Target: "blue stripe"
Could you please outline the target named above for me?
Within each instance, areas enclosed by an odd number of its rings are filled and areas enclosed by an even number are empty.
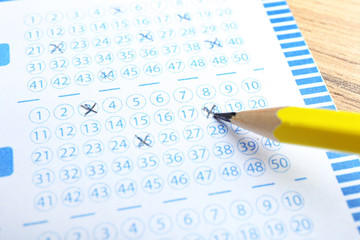
[[[319,108],[322,109],[327,109],[332,110],[336,110],[336,107],[333,105],[328,105],[330,106],[324,106]]]
[[[57,97],[66,97],[73,96],[80,95],[80,93],[74,93],[72,94],[60,95]]]
[[[281,40],[288,39],[301,37],[301,33],[300,32],[297,32],[293,33],[285,34],[277,35],[278,40]]]
[[[287,17],[277,18],[270,19],[270,22],[274,24],[275,23],[279,23],[283,22],[294,21],[294,19],[291,15],[291,17]]]
[[[359,159],[354,159],[356,160],[342,161],[344,162],[332,163],[331,165],[333,170],[336,171],[358,167],[360,166],[360,162]]]
[[[346,201],[349,208],[359,207],[360,205],[360,198],[358,198],[356,199],[348,200]]]
[[[296,60],[288,61],[288,65],[291,67],[303,65],[315,63],[314,62],[312,58],[308,58],[306,59],[300,59]]]
[[[292,57],[306,55],[310,54],[310,51],[307,49],[303,50],[300,50],[287,52],[283,53],[285,54],[285,57]]]
[[[275,32],[284,31],[289,30],[298,29],[298,26],[295,24],[291,24],[293,25],[278,26],[273,28]]]
[[[265,69],[263,68],[259,68],[255,69],[252,70],[256,71],[260,71]]]
[[[354,221],[360,221],[360,212],[358,213],[354,213],[352,214]]]
[[[355,173],[350,173],[341,175],[337,175],[336,177],[338,182],[341,183],[352,181],[360,179],[360,172],[353,172]]]
[[[358,227],[357,227],[359,234],[360,232],[360,226]]]
[[[316,87],[306,88],[300,89],[301,96],[302,95],[312,94],[316,93],[327,92],[327,90],[326,86],[320,86]]]
[[[135,206],[131,206],[122,208],[118,208],[117,211],[121,211],[133,209],[140,208],[143,206],[141,205],[137,205]]]
[[[80,218],[84,217],[91,216],[95,215],[95,213],[85,213],[87,214],[74,215],[70,217],[71,219]]]
[[[153,83],[140,84],[137,86],[143,86],[156,85],[160,83],[161,82],[155,82]]]
[[[176,81],[182,81],[189,80],[198,79],[198,77],[192,77],[188,78],[179,79]]]
[[[328,95],[324,96],[309,98],[305,98],[304,101],[306,105],[318,104],[319,103],[332,102],[332,100],[330,96],[331,95]]]
[[[339,158],[343,157],[350,156],[350,154],[335,152],[326,152],[328,159],[332,159]]]
[[[39,101],[39,99],[28,99],[30,100],[25,100],[19,101],[16,103],[23,103],[28,102]]]
[[[266,3],[263,4],[265,8],[280,6],[287,5],[286,2],[287,1],[282,1],[280,2]]]
[[[175,202],[180,201],[187,200],[187,199],[185,196],[184,198],[180,198],[168,200],[163,201],[164,204],[167,203]]]
[[[290,9],[283,9],[279,10],[267,11],[267,15],[269,16],[281,14],[288,13],[290,13]]]
[[[209,193],[208,192],[208,196],[218,195],[221,194],[233,192],[230,190],[226,190],[224,191]]]
[[[295,47],[306,46],[306,45],[305,41],[295,41],[297,42],[284,43],[280,44],[281,48],[284,49],[293,48]]]
[[[317,77],[312,77],[306,78],[296,79],[296,84],[299,85],[303,85],[307,84],[316,83],[323,82],[322,78],[319,76],[315,76]]]
[[[293,70],[292,71],[293,76],[304,75],[306,74],[317,73],[318,71],[317,67],[312,67],[314,68],[308,68]]]
[[[252,188],[257,188],[269,186],[275,185],[275,183],[267,183],[269,184],[265,184],[252,186]]]
[[[295,181],[299,181],[306,180],[308,178],[306,177],[301,177],[303,178],[297,178],[293,180]]]
[[[48,223],[48,220],[45,220],[41,221],[27,223],[24,223],[23,226],[26,227],[36,225],[47,223]]]
[[[220,76],[227,75],[236,74],[236,72],[227,72],[229,73],[224,73],[216,74],[216,76]]]
[[[104,92],[116,90],[120,90],[120,88],[109,88],[111,89],[107,89],[99,90],[99,92]]]
[[[360,192],[360,185],[354,185],[356,186],[345,187],[341,188],[343,195],[348,196],[346,195],[356,194]]]

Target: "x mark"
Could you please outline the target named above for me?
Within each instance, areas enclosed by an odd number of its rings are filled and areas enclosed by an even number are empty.
[[[208,109],[208,108],[204,106],[204,107],[201,109],[207,113],[207,114],[206,118],[208,118],[216,113],[214,112],[216,109],[216,105],[214,105],[210,108],[212,109]]]
[[[139,33],[140,37],[141,35],[140,42],[147,40],[152,41],[153,41],[153,35],[152,37],[151,32],[149,32],[145,34]]]
[[[190,17],[189,13],[186,13],[182,15],[180,14],[178,14],[178,16],[180,20],[181,23],[183,20],[191,21],[191,17]]]
[[[214,49],[212,48],[217,47],[221,48],[222,46],[220,40],[217,38],[216,37],[214,41],[208,40],[206,40],[204,41],[210,44],[210,49]]]
[[[114,13],[113,11],[114,15],[117,14],[123,13],[123,12],[120,7],[113,7]]]
[[[57,44],[50,44],[51,48],[52,47],[54,48],[49,52],[52,54],[57,51],[61,53],[61,54],[64,53],[65,49],[64,48],[64,42],[60,42],[60,43],[56,45]]]
[[[138,145],[139,149],[140,148],[145,145],[149,147],[151,147],[151,143],[149,143],[147,142],[148,138],[150,135],[146,135],[144,139],[136,135],[134,136],[140,141]]]
[[[95,113],[96,113],[98,112],[93,109],[95,108],[97,104],[95,102],[93,106],[92,106],[88,104],[84,104],[80,106],[86,110],[88,111],[84,114],[84,116],[88,116],[86,115],[92,112]]]
[[[112,75],[111,77],[112,72],[111,74],[111,71],[107,73],[102,71],[100,71],[100,79],[102,80],[111,79],[109,80],[114,80],[114,76]]]

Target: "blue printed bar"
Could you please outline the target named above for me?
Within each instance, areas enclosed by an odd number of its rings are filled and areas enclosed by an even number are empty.
[[[301,96],[302,95],[314,94],[316,93],[327,92],[327,90],[326,86],[320,86],[316,87],[306,88],[300,89]]]
[[[335,152],[326,152],[328,159],[332,159],[339,158],[343,157],[350,156],[350,154]]]
[[[323,82],[322,78],[319,76],[315,76],[317,77],[312,77],[306,78],[296,79],[297,86],[298,85],[303,85],[307,84],[316,83]]]
[[[286,8],[288,9],[275,10],[271,11],[267,11],[267,15],[269,16],[281,14],[290,13],[290,9]]]
[[[326,106],[318,107],[321,109],[325,109],[336,110],[336,109],[335,105],[328,105],[330,106]]]
[[[285,17],[281,18],[278,18],[270,19],[270,22],[273,23],[279,23],[283,22],[294,21],[294,18],[292,17]]]
[[[273,27],[274,31],[276,32],[289,30],[298,29],[298,26],[296,24],[292,24],[292,25],[281,26]]]
[[[360,185],[353,185],[355,186],[345,187],[341,188],[341,189],[343,193],[343,195],[348,196],[346,195],[356,194],[360,192]]]
[[[336,171],[348,169],[356,167],[358,167],[360,166],[360,162],[359,159],[354,159],[356,160],[342,161],[344,162],[332,163],[331,165],[334,171]]]
[[[322,103],[328,102],[332,102],[332,100],[330,96],[331,95],[325,95],[327,96],[322,96],[318,97],[308,98],[304,99],[305,104],[308,105]]]
[[[281,48],[284,49],[293,48],[295,47],[306,46],[306,45],[305,41],[295,41],[297,42],[284,43],[280,44]]]
[[[317,67],[314,67],[310,68],[306,68],[302,69],[292,70],[293,76],[304,75],[313,73],[317,73],[318,71]]]
[[[358,212],[359,213],[354,213],[352,214],[354,221],[360,221],[360,213]]]
[[[314,60],[312,58],[308,58],[306,59],[302,59],[290,61],[288,61],[288,64],[290,67],[303,65],[310,64],[314,63]]]
[[[299,32],[295,32],[297,33],[291,33],[287,34],[277,35],[278,40],[283,40],[287,39],[296,38],[302,37],[301,33]]]
[[[8,147],[2,147],[4,148],[0,148],[0,177],[10,176],[13,172],[14,171],[13,162],[13,152],[12,148]]]
[[[280,6],[287,5],[286,1],[282,1],[280,2],[266,3],[264,5],[265,8],[274,7]]]
[[[303,49],[305,50],[300,50],[287,52],[283,53],[285,54],[285,57],[292,57],[305,55],[309,55],[310,53],[311,52],[307,49]]]
[[[360,172],[353,172],[355,173],[350,173],[341,175],[337,175],[336,177],[338,182],[341,183],[357,180],[359,180],[360,178]]]
[[[348,200],[346,201],[349,208],[359,207],[360,205],[360,198],[356,198],[358,199],[354,199]]]
[[[8,44],[0,44],[0,66],[5,66],[9,64],[10,62],[10,48]]]

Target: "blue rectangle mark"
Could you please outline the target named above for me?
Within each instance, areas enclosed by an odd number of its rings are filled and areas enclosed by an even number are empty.
[[[306,75],[306,74],[317,73],[318,71],[317,67],[311,67],[313,68],[308,68],[300,69],[292,70],[292,72],[293,76]]]
[[[301,96],[302,95],[314,94],[316,93],[327,92],[327,90],[326,86],[319,86],[315,87],[307,88],[300,89]]]
[[[11,147],[2,147],[4,148],[0,148],[0,177],[4,177],[9,176],[14,172],[13,153],[13,151]]]
[[[319,103],[332,102],[332,100],[330,96],[331,95],[325,95],[327,96],[322,96],[318,97],[308,98],[304,99],[305,104],[308,105],[317,104]]]
[[[354,213],[352,214],[354,221],[360,221],[360,212],[356,213]]]
[[[355,186],[345,187],[341,188],[343,195],[348,196],[346,195],[356,194],[360,192],[360,185],[353,185]]]
[[[296,84],[298,85],[302,85],[316,83],[323,82],[322,78],[320,76],[316,76],[314,77],[310,77],[306,78],[296,79]]]
[[[305,55],[309,55],[310,53],[311,52],[307,49],[305,49],[303,50],[292,51],[286,52],[284,53],[285,57],[292,57]]]
[[[28,102],[39,101],[39,99],[31,99],[27,100],[23,100],[16,102],[19,103],[24,103]]]
[[[267,183],[269,184],[265,184],[252,186],[252,188],[257,188],[269,186],[275,185],[275,183]]]
[[[291,16],[289,17],[276,18],[270,19],[271,24],[272,23],[279,23],[283,22],[294,21],[294,18]]]
[[[227,75],[236,74],[236,72],[227,72],[229,73],[224,73],[216,74],[216,76],[220,76]]]
[[[351,173],[339,175],[336,176],[338,182],[341,183],[348,182],[356,180],[359,180],[360,178],[360,172],[353,172],[355,173]]]
[[[23,227],[26,227],[36,225],[48,223],[48,220],[41,220],[43,221],[39,221],[26,223],[23,224]]]
[[[117,211],[122,211],[134,209],[143,207],[141,206],[143,205],[134,205],[136,206],[131,206],[122,208],[118,208]]]
[[[355,160],[350,160],[336,163],[332,163],[331,165],[333,170],[336,171],[347,169],[352,169],[350,168],[358,167],[360,166],[360,162],[359,159],[353,159]]]
[[[298,26],[296,24],[293,24],[289,25],[281,26],[273,27],[273,28],[275,32],[284,31],[289,30],[298,29]]]
[[[350,154],[336,152],[326,152],[328,159],[332,159],[344,157],[352,155]]]
[[[284,43],[280,44],[280,45],[282,49],[294,48],[295,47],[306,46],[306,45],[305,41],[298,41],[294,42]]]
[[[180,198],[168,200],[163,201],[164,204],[169,203],[180,201],[187,200],[187,199],[185,196],[184,198]]]
[[[303,178],[297,178],[293,180],[295,181],[302,181],[307,179],[307,177],[301,177]]]
[[[283,9],[277,10],[267,11],[267,15],[269,16],[281,14],[290,13],[290,9],[286,8],[288,9]]]
[[[184,81],[189,80],[198,79],[198,77],[188,77],[190,78],[185,78],[179,79],[176,81]]]
[[[145,86],[156,85],[160,83],[161,82],[155,82],[153,83],[149,83],[137,85],[139,86],[142,87],[140,86]]]
[[[293,33],[285,34],[277,35],[277,39],[280,40],[282,40],[294,38],[302,37],[301,33],[300,32],[297,32]]]
[[[99,90],[99,92],[104,92],[116,90],[120,90],[120,88],[109,88],[111,89],[107,89]]]
[[[80,218],[85,217],[92,216],[96,214],[94,213],[87,213],[85,214],[76,215],[69,217],[72,219]]]
[[[252,70],[256,71],[261,71],[265,69],[263,68],[259,68],[255,69]]]
[[[221,194],[229,193],[232,191],[230,190],[226,190],[224,191],[209,193],[208,192],[208,196],[218,195]]]
[[[57,97],[67,97],[80,95],[80,93],[74,93],[72,94],[60,95]]]
[[[10,62],[10,49],[9,45],[4,43],[5,44],[0,44],[0,66],[5,66],[9,64]]]
[[[311,58],[307,58],[305,59],[300,59],[296,60],[288,61],[288,65],[291,67],[303,65],[310,64],[314,63],[314,60]]]
[[[287,1],[283,1],[279,2],[265,3],[263,4],[265,8],[280,6],[287,5],[286,2]]]
[[[359,207],[360,205],[360,198],[356,198],[358,199],[354,199],[348,200],[346,201],[349,208]]]
[[[328,106],[323,106],[318,108],[323,109],[327,109],[332,110],[336,110],[336,109],[335,105],[330,105]]]

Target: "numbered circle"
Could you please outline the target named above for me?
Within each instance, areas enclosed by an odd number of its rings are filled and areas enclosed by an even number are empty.
[[[237,48],[243,44],[243,40],[240,36],[236,35],[231,35],[233,36],[228,37],[226,43],[227,41],[228,46],[235,48]]]
[[[200,222],[200,218],[198,214],[193,210],[189,209],[185,209],[185,210],[180,211],[177,215],[176,219],[179,226],[184,229],[192,229],[196,227],[199,223]]]
[[[219,169],[219,175],[224,179],[228,181],[233,181],[237,180],[240,176],[241,175],[241,171],[240,167],[236,164],[231,162],[227,162],[223,164],[222,164]]]
[[[68,29],[68,32],[72,35],[76,36],[80,36],[84,34],[85,32],[86,34],[87,28],[84,24],[79,23],[75,23],[75,24],[70,25]]]
[[[175,149],[171,149],[164,152],[163,156],[163,160],[165,164],[171,167],[175,167],[179,166],[184,162],[185,158],[183,154],[180,150]]]
[[[156,214],[150,218],[149,223],[150,230],[154,232],[156,234],[165,234],[169,232],[172,228],[173,223],[172,222],[171,218],[168,215],[164,214]]]
[[[163,189],[164,183],[161,177],[157,175],[149,175],[145,177],[142,182],[142,187],[145,192],[153,194],[156,193],[160,192]]]
[[[53,153],[50,148],[42,147],[34,150],[31,155],[31,159],[34,164],[39,165],[45,165],[49,163],[53,158]]]
[[[237,219],[241,220],[245,220],[251,217],[253,212],[252,206],[246,201],[242,200],[236,200],[230,205],[230,209],[229,210],[232,216]]]
[[[196,125],[189,125],[191,126],[187,126],[183,131],[183,135],[186,140],[192,142],[196,142],[202,139],[204,135],[202,128]]]
[[[259,81],[256,79],[250,78],[248,79],[243,80],[241,85],[244,91],[248,92],[249,93],[255,93],[261,90],[261,85]]]
[[[190,58],[190,59],[188,63],[190,67],[191,68],[195,70],[203,70],[206,66],[207,64],[205,58],[198,56],[200,57],[196,57]]]
[[[88,67],[91,63],[91,57],[88,55],[84,54],[80,54],[73,57],[72,62],[73,66],[77,67],[78,68],[84,68]]]
[[[282,221],[281,221],[277,219],[272,219],[265,222],[264,227],[264,232],[266,236],[270,239],[283,239],[286,235],[286,228]]]
[[[61,239],[57,233],[51,232],[46,232],[42,234],[36,239],[39,240],[59,240]]]
[[[105,162],[99,161],[92,161],[86,166],[85,171],[86,175],[91,178],[94,179],[99,179],[107,175],[107,164],[106,166]]]
[[[138,112],[130,117],[129,121],[131,126],[138,129],[142,129],[148,127],[150,124],[150,118],[147,113]]]
[[[195,162],[203,162],[207,160],[208,160],[210,154],[209,153],[209,149],[208,151],[207,147],[200,145],[195,145],[189,149],[188,154],[189,159]]]
[[[173,94],[174,99],[178,102],[183,103],[189,102],[193,98],[193,94],[191,90],[187,88],[183,87],[176,89]]]
[[[79,85],[82,86],[86,86],[91,84],[94,80],[94,76],[91,72],[87,71],[79,71],[74,77],[74,82]]]
[[[114,55],[110,52],[106,51],[102,51],[104,52],[100,52],[95,55],[95,62],[100,65],[107,65],[112,63],[114,59]]]
[[[174,121],[175,117],[174,113],[170,110],[166,109],[161,109],[163,110],[157,110],[159,111],[155,112],[154,117],[155,122],[160,125],[164,125],[165,126],[170,124]]]
[[[278,154],[275,155],[271,156],[268,163],[269,163],[270,170],[271,169],[275,172],[282,173],[288,171],[290,167],[290,162],[289,158],[284,155]]]
[[[211,64],[216,67],[224,67],[228,65],[229,61],[228,57],[222,54],[217,54],[213,55],[210,59]]]
[[[105,125],[108,131],[109,130],[111,132],[116,132],[114,133],[120,132],[124,130],[126,126],[125,119],[119,116],[113,116],[106,120]]]
[[[115,81],[117,77],[117,73],[115,69],[108,67],[100,70],[97,75],[97,78],[101,81],[105,83],[109,83]]]
[[[117,232],[116,228],[113,224],[109,223],[101,223],[95,227],[93,235],[95,240],[113,240],[117,239]]]
[[[87,49],[89,45],[89,44],[88,40],[87,40],[83,38],[77,38],[73,40],[72,40],[70,44],[71,49],[77,52],[83,51]]]
[[[247,174],[251,176],[257,177],[262,175],[264,174],[266,169],[265,166],[265,165],[262,160],[255,158],[251,158],[247,160],[244,165],[244,169]]]
[[[138,166],[141,170],[147,171],[151,171],[155,169],[159,166],[159,158],[154,154],[150,153],[146,153],[138,157],[138,162],[137,160]]]
[[[282,197],[282,203],[284,207],[288,209],[293,211],[297,211],[304,207],[305,202],[304,199],[300,193],[293,191],[289,191],[285,193],[284,193]]]
[[[158,106],[163,106],[167,104],[169,102],[170,98],[168,94],[169,93],[167,93],[163,91],[156,91],[152,93],[150,97],[150,102],[155,105]]]
[[[111,42],[111,39],[109,37],[105,36],[98,36],[94,38],[92,42],[94,46],[100,49],[106,48],[106,47],[110,46]]]
[[[149,45],[150,46],[146,46],[142,47],[139,51],[139,54],[142,58],[147,59],[152,59],[158,56],[159,53],[156,47]]]
[[[60,146],[57,151],[57,155],[61,160],[65,161],[69,161],[73,160],[79,155],[79,151],[76,145],[69,143],[68,143]]]
[[[76,134],[76,129],[74,125],[69,123],[64,123],[57,127],[55,131],[56,135],[59,139],[66,140],[73,138]]]
[[[168,177],[168,182],[171,187],[175,189],[182,189],[186,188],[189,184],[190,182],[190,177],[186,172],[182,171],[175,171],[171,173],[170,173]]]
[[[250,239],[252,240],[256,240],[261,238],[260,231],[255,225],[251,224],[244,224],[246,225],[241,225],[237,230],[237,235],[239,240],[246,240]]]
[[[204,219],[210,224],[214,225],[218,225],[222,223],[226,220],[226,212],[220,205],[214,204],[205,208],[203,214],[204,215]]]
[[[183,72],[185,68],[185,64],[182,60],[178,59],[171,59],[173,60],[169,60],[166,64],[166,67],[168,71],[174,73],[178,73]]]
[[[55,58],[51,60],[50,59],[49,65],[50,69],[54,71],[62,71],[68,68],[69,67],[69,63],[67,59],[62,57],[58,57],[60,58]]]
[[[85,197],[83,191],[79,188],[73,187],[71,187],[67,189],[62,193],[62,200],[63,204],[69,207],[74,207],[80,205],[83,201]]]
[[[152,76],[152,77],[160,75],[163,69],[162,65],[159,63],[155,62],[151,62],[146,64],[145,64],[143,68],[144,73],[148,75],[148,76]]]
[[[35,123],[39,124],[44,122],[48,120],[50,115],[50,112],[45,108],[39,107],[41,108],[36,108],[31,111],[29,115],[29,119],[34,123]]]
[[[204,104],[201,109],[202,110],[202,114],[207,118],[212,117],[213,114],[215,113],[219,113],[221,112],[221,108],[218,104],[211,102]]]
[[[234,149],[231,143],[223,141],[216,143],[213,148],[213,152],[215,156],[222,159],[226,159],[232,157],[234,153]]]
[[[239,140],[237,145],[240,152],[241,153],[247,155],[251,155],[255,154],[258,150],[258,145],[257,141],[251,138],[247,137]]]
[[[144,224],[140,219],[134,218],[130,218],[126,220],[125,221],[122,225],[121,228],[123,235],[124,235],[129,239],[137,239],[141,237],[144,233],[145,229],[145,225]]]
[[[51,133],[49,129],[45,127],[38,127],[31,131],[30,135],[30,139],[35,143],[40,144],[47,142],[51,137]]]
[[[146,104],[146,98],[142,95],[138,94],[134,94],[132,95],[131,95],[127,98],[126,103],[129,108],[136,110],[142,109]]]
[[[90,119],[81,124],[80,129],[82,133],[83,134],[87,136],[94,136],[98,134],[101,130],[101,124],[96,120]]]
[[[80,228],[74,228],[68,231],[65,236],[65,240],[85,240],[89,239],[89,235],[86,229],[82,228],[78,227]]]
[[[63,54],[67,50],[67,46],[65,42],[61,41],[56,41],[49,44],[48,49],[49,53],[53,55],[59,55]],[[56,66],[56,70],[60,70],[60,69],[65,67],[61,65],[65,63],[60,61],[59,61],[54,64],[59,63],[60,63],[60,65],[60,66]],[[52,67],[55,67],[55,65],[52,65]],[[67,65],[68,67],[68,64]]]
[[[93,116],[99,112],[99,107],[97,103],[93,101],[89,100],[88,100],[81,103],[80,104],[78,108],[78,111],[80,115],[85,117],[89,117]]]
[[[183,46],[184,50],[188,53],[199,53],[201,50],[201,46],[199,42],[192,40],[190,41],[188,41],[183,44]]]
[[[26,16],[25,15],[24,22],[25,24],[31,26],[37,25],[41,23],[42,19],[41,15],[34,13],[36,14],[30,14]]]
[[[172,145],[178,142],[180,138],[179,134],[176,130],[172,129],[165,129],[159,133],[159,142],[164,145]]]
[[[43,72],[45,70],[46,66],[44,62],[40,60],[32,60],[34,61],[30,61],[26,66],[26,69],[28,73],[33,74],[39,74]]]
[[[123,179],[116,183],[115,190],[116,194],[121,198],[130,198],[134,196],[136,194],[137,190],[137,187],[136,182],[130,179]]]
[[[40,187],[47,187],[51,185],[54,181],[55,180],[55,176],[54,172],[49,169],[40,169],[33,174],[33,178],[32,179],[35,186]]]
[[[224,123],[220,122],[213,122],[209,124],[207,128],[207,132],[211,137],[216,138],[222,138],[226,136],[228,132],[228,128]]]
[[[296,215],[290,219],[289,226],[290,224],[290,229],[295,233],[299,235],[307,235],[311,233],[313,229],[313,224],[311,220],[311,219],[306,216],[302,215]]]
[[[113,152],[118,153],[122,153],[128,150],[130,146],[130,144],[128,140],[125,137],[121,136],[117,136],[112,138],[109,140],[109,149]]]
[[[237,51],[232,54],[232,60],[234,63],[241,64],[245,64],[250,62],[250,57],[248,53],[244,51]]]
[[[212,99],[214,96],[215,98],[216,92],[215,88],[210,85],[202,85],[197,88],[197,94],[200,98],[208,100],[208,99]]]
[[[84,10],[78,9],[71,9],[71,10],[67,12],[67,15],[68,19],[74,21],[79,20],[85,15],[83,11]]]
[[[55,194],[51,192],[42,192],[35,197],[34,201],[34,205],[37,210],[42,211],[48,211],[55,207],[55,206],[57,203],[57,198]]]
[[[239,89],[238,88],[237,84],[234,84],[236,83],[230,81],[226,81],[221,84],[219,88],[220,88],[220,91],[223,95],[228,96],[233,96],[237,94]]]
[[[226,102],[225,107],[226,111],[231,112],[237,112],[245,110],[245,106],[242,101],[241,101],[237,99],[232,99]]]
[[[140,149],[147,149],[152,148],[155,142],[154,136],[152,134],[145,132],[143,132],[135,135],[133,140],[134,146]]]
[[[40,40],[43,36],[43,31],[41,29],[35,28],[31,28],[33,29],[30,29],[26,31],[24,36],[26,40],[31,41],[36,41]]]
[[[262,145],[266,150],[271,151],[278,151],[281,147],[282,145],[279,143],[273,140],[263,137],[261,141]]]
[[[66,183],[73,183],[78,181],[81,177],[81,171],[79,167],[75,165],[67,165],[60,170],[59,175],[59,179]]]
[[[63,18],[63,14],[61,12],[57,11],[52,11],[48,13],[47,12],[46,18],[45,16],[46,21],[52,23],[56,23],[61,22]]]
[[[95,157],[101,155],[104,151],[104,145],[101,141],[97,140],[88,140],[83,146],[83,153],[88,156],[91,157]]]
[[[57,74],[59,75],[55,75],[51,80],[51,83],[53,87],[59,89],[63,89],[69,86],[71,82],[71,81],[70,77],[64,74]]]
[[[32,44],[28,46],[25,50],[25,54],[30,57],[37,57],[41,56],[44,52],[44,47],[40,44],[38,43],[34,43],[36,44]]]
[[[34,92],[39,92],[43,90],[47,87],[47,81],[43,78],[37,77],[29,80],[27,84],[28,89]]]
[[[193,175],[196,182],[202,185],[207,185],[212,183],[215,179],[215,173],[213,169],[209,167],[205,166],[201,167],[200,167],[195,170]]]
[[[182,106],[178,111],[178,115],[181,120],[186,122],[190,122],[195,121],[198,117],[198,112],[194,107],[190,106]]]
[[[178,44],[174,43],[165,43],[161,48],[163,54],[167,56],[175,56],[179,54],[180,52],[180,46]]]
[[[210,236],[210,240],[234,240],[234,238],[231,232],[225,229],[218,229],[214,231],[213,231]]]
[[[62,105],[58,105],[54,110],[54,116],[58,119],[62,120],[66,120],[72,117],[74,113],[74,110],[72,106],[68,104],[60,104]]]
[[[99,18],[105,15],[106,14],[106,10],[102,7],[96,6],[97,7],[92,7],[88,12],[89,16],[93,18]]]
[[[276,199],[270,196],[266,195],[264,195],[257,199],[256,204],[256,206],[259,212],[267,216],[273,215],[277,212],[279,207],[277,202]]]
[[[96,202],[101,202],[106,200],[110,198],[111,192],[110,188],[107,184],[103,183],[96,183],[89,188],[88,195],[90,199]]]
[[[108,98],[103,102],[102,106],[104,110],[105,111],[109,113],[114,113],[120,111],[120,110],[122,107],[122,103],[120,99],[113,97],[109,98]]]
[[[140,70],[137,66],[133,65],[125,65],[120,71],[121,76],[126,79],[132,79],[137,78],[140,74]]]
[[[250,97],[248,101],[249,108],[254,110],[255,109],[259,109],[266,108],[268,105],[267,100],[264,98],[260,96],[252,96],[254,97]]]
[[[114,173],[120,175],[126,175],[132,172],[134,165],[131,159],[126,157],[118,157],[120,158],[116,158],[112,163],[111,167]]]

